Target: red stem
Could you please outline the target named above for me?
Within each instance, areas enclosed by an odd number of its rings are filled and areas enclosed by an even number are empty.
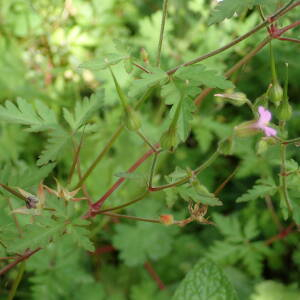
[[[96,251],[89,253],[92,255],[100,255],[106,253],[112,252],[116,250],[112,245],[106,245],[101,247],[100,247],[95,250]]]
[[[99,209],[100,209],[107,198],[125,181],[126,177],[120,177],[113,185],[99,200],[92,204],[89,211],[86,215],[85,218],[94,217]],[[134,163],[127,171],[127,173],[132,173],[146,160],[155,152],[151,149],[147,152]],[[157,144],[153,146],[156,148],[159,148],[159,144]]]
[[[4,274],[12,268],[21,262],[28,259],[30,256],[34,254],[40,250],[42,249],[40,248],[36,248],[38,249],[26,251],[24,255],[21,256],[11,263],[7,265],[3,268],[0,271],[0,276]]]
[[[288,226],[288,227],[283,229],[280,233],[268,239],[265,243],[266,245],[270,245],[275,242],[275,241],[284,239],[287,236],[292,232],[293,232],[293,228],[295,225],[295,223],[293,223]]]
[[[161,290],[165,289],[165,285],[153,267],[150,262],[145,262],[144,265],[145,268],[148,272],[152,279],[156,282],[159,289]]]

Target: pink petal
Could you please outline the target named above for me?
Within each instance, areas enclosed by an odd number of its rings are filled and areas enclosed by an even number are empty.
[[[266,109],[262,106],[259,106],[258,110],[259,112],[260,117],[258,121],[261,124],[265,124],[269,123],[272,117],[271,113]]]
[[[277,132],[276,130],[270,127],[265,126],[263,129],[265,133],[266,136],[276,136]]]

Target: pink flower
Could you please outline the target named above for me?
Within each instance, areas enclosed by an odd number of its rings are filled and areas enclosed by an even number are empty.
[[[276,136],[277,132],[276,130],[272,128],[267,126],[271,120],[272,117],[271,112],[266,109],[262,106],[259,106],[258,109],[259,114],[259,118],[253,125],[253,127],[260,129],[263,131],[264,131],[265,135],[270,137],[271,136]]]

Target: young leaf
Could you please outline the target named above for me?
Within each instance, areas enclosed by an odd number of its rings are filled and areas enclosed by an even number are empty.
[[[51,241],[57,240],[62,234],[65,228],[65,224],[62,222],[49,221],[48,219],[47,224],[42,226],[38,225],[28,225],[25,227],[25,231],[22,238],[18,238],[18,240],[11,243],[8,247],[9,252],[14,253],[22,253],[27,249],[31,249],[33,250],[39,247],[43,247],[47,245]]]
[[[244,194],[241,196],[237,198],[236,202],[245,202],[258,199],[264,197],[268,195],[272,196],[277,192],[278,188],[271,180],[257,180],[256,184]]]
[[[88,237],[90,232],[89,231],[88,229],[82,227],[76,226],[76,224],[71,225],[73,226],[69,226],[68,230],[68,234],[70,234],[73,241],[80,247],[88,251],[92,251],[91,252],[95,250],[95,248],[93,244]]]
[[[75,107],[74,114],[71,113],[66,109],[63,110],[65,119],[68,123],[72,129],[74,131],[75,131],[85,124],[97,110],[99,110],[103,103],[104,94],[104,90],[102,89],[91,95],[90,99],[86,98],[84,98],[82,102],[76,102]]]
[[[233,287],[223,272],[214,262],[209,259],[205,258],[200,260],[186,276],[177,289],[172,299],[173,300],[217,300],[221,299],[232,300],[237,300],[237,296],[235,291]]]
[[[113,246],[120,250],[120,256],[122,260],[124,260],[125,264],[129,266],[134,266],[141,265],[149,259],[156,260],[165,256],[171,251],[173,229],[161,226],[157,224],[140,223],[135,226],[124,224],[120,224],[116,225],[116,233],[113,238]]]
[[[39,166],[46,164],[51,161],[55,161],[62,152],[66,146],[71,140],[71,136],[63,129],[61,128],[50,132],[48,142],[45,147],[38,159],[37,164]]]
[[[262,3],[267,1],[263,0],[242,0],[244,1],[236,0],[224,0],[220,2],[219,3],[209,19],[209,25],[220,22],[227,18],[231,18],[235,13],[239,15],[240,14],[245,11],[245,10],[250,9],[255,5],[264,4]]]
[[[215,88],[226,89],[233,88],[234,86],[232,82],[228,80],[223,76],[218,74],[219,73],[214,70],[212,70],[206,69],[205,65],[197,64],[185,67],[180,68],[175,74],[176,77],[181,79],[185,81],[187,80],[192,82],[192,85],[203,85],[209,87]]]
[[[6,101],[4,105],[0,106],[0,119],[1,119],[7,122],[29,126],[29,131],[34,132],[44,131],[58,127],[56,116],[54,112],[41,102],[39,101],[36,102],[36,110],[33,105],[28,103],[27,101],[19,97],[16,104],[10,101]]]
[[[131,88],[128,95],[134,98],[140,95],[148,89],[155,86],[155,85],[162,84],[166,82],[168,78],[167,73],[162,70],[156,67],[152,67],[148,69],[152,72],[150,73],[143,73],[141,77],[143,78],[141,79],[135,80],[132,84]]]
[[[88,69],[93,71],[102,70],[107,68],[110,66],[115,65],[124,60],[128,58],[129,57],[123,54],[110,53],[110,54],[103,55],[102,57],[96,58],[80,65],[79,68],[83,68]]]

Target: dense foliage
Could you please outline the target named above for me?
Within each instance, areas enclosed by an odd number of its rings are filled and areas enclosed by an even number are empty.
[[[299,26],[299,1],[275,0],[225,0],[221,1],[189,0],[7,0],[0,2],[0,167],[0,299],[41,299],[184,300],[244,299],[255,300],[300,299],[300,196],[299,145],[300,107],[297,102],[300,93]]]

